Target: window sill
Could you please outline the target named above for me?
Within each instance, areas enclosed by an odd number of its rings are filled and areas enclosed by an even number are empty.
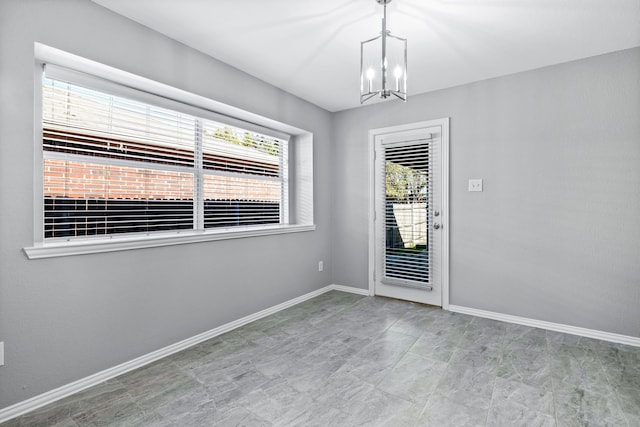
[[[151,234],[142,237],[138,236],[116,236],[108,238],[89,238],[80,240],[47,242],[23,249],[28,259],[36,259],[99,253],[156,247],[194,243],[251,237],[311,231],[315,230],[315,225],[283,225],[267,228],[249,228],[231,231],[227,230],[187,231],[176,233]]]

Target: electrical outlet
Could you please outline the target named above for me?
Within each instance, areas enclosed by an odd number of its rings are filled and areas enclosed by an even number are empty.
[[[318,264],[318,271],[321,272],[322,272],[324,267],[323,262],[324,261],[319,261]]]
[[[4,342],[0,342],[0,366],[3,366],[4,364]]]
[[[481,179],[469,179],[468,184],[468,191],[471,192],[482,192],[483,190],[483,180]]]

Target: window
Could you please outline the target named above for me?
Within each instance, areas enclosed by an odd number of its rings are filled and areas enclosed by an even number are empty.
[[[36,101],[41,107],[41,120],[36,127],[41,138],[36,141],[37,155],[42,155],[41,172],[36,161],[36,178],[41,177],[41,197],[36,190],[36,245],[24,249],[29,258],[39,258],[271,234],[313,230],[312,151],[312,133],[215,102],[214,101],[71,55],[36,43],[36,52],[46,71],[36,86]],[[58,63],[72,62],[76,70],[47,63],[47,57],[54,57]]]
[[[282,224],[287,222],[287,140],[254,132],[50,78],[44,78],[42,118],[43,138],[44,238],[68,238],[125,233],[147,233],[159,231]]]

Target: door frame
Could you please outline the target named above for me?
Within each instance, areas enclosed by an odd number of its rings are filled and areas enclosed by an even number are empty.
[[[442,196],[441,217],[440,221],[442,228],[442,279],[441,305],[444,310],[449,310],[449,125],[450,117],[440,119],[424,121],[369,130],[369,240],[368,264],[369,268],[369,295],[375,295],[375,284],[374,277],[376,257],[375,234],[375,138],[380,135],[436,127],[441,127],[441,145],[442,185],[441,192]]]

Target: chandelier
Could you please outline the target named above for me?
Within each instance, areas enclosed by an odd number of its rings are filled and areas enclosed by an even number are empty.
[[[381,33],[377,37],[361,42],[361,70],[360,77],[361,81],[360,100],[361,104],[375,96],[387,98],[393,95],[406,102],[407,62],[407,40],[399,37],[393,36],[386,27],[386,6],[392,0],[375,0],[384,7]]]

